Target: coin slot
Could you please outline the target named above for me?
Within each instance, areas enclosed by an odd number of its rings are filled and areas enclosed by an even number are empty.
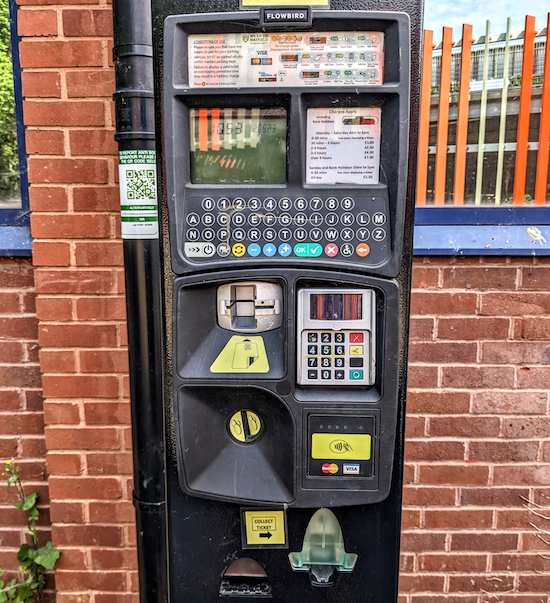
[[[233,414],[229,420],[228,425],[228,430],[232,438],[238,442],[247,444],[256,441],[262,432],[262,422],[259,416],[255,413],[249,410],[240,410]]]

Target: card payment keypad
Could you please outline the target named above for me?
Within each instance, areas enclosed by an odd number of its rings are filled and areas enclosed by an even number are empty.
[[[354,330],[348,331],[308,330],[301,333],[301,357],[299,383],[306,385],[342,385],[363,386],[369,384],[370,372],[370,335],[369,331]]]

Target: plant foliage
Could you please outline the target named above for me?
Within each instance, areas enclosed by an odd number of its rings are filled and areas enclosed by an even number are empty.
[[[1,579],[3,572],[0,568],[0,603],[43,603],[46,578],[45,574],[46,570],[52,570],[61,553],[53,547],[52,541],[48,541],[45,545],[40,545],[36,526],[39,519],[39,512],[37,508],[38,498],[37,491],[26,497],[19,474],[20,469],[12,461],[6,461],[6,470],[8,487],[15,487],[19,500],[13,505],[24,513],[27,524],[27,534],[30,538],[30,543],[22,544],[17,555],[21,580],[15,578],[6,583]],[[55,599],[51,599],[50,603],[55,603]]]

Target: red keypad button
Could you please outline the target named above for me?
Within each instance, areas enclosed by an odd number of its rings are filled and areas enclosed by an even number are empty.
[[[363,343],[363,333],[350,333],[350,343]]]

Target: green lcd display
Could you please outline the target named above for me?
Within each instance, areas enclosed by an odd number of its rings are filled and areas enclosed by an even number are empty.
[[[233,108],[229,109],[201,108],[189,110],[190,128],[191,180],[192,184],[284,184],[286,180],[287,148],[287,111],[282,108]]]

